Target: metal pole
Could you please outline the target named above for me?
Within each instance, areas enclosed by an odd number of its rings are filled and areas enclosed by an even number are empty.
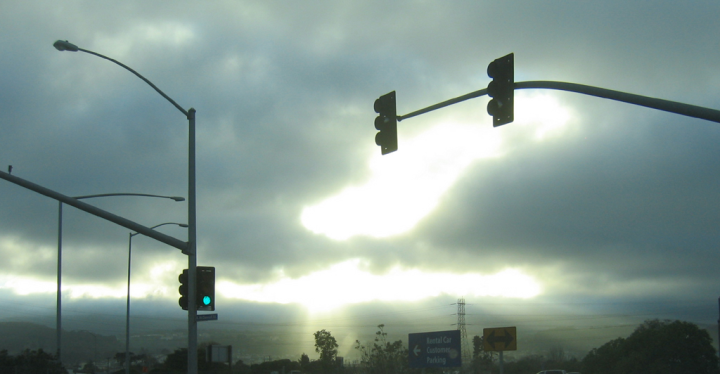
[[[579,93],[651,108],[710,121],[720,123],[720,111],[713,109],[677,102],[618,91],[597,87],[567,82],[547,81],[528,81],[524,82],[516,82],[513,89],[551,89]],[[447,100],[401,116],[397,116],[397,120],[400,121],[413,117],[473,98],[482,96],[487,94],[487,89],[481,89],[453,99]]]
[[[56,324],[57,346],[57,357],[60,362],[62,362],[61,357],[61,291],[62,267],[62,224],[63,218],[62,209],[63,205],[62,201],[59,201],[58,216],[58,244],[57,279],[57,289]],[[184,201],[184,198],[175,196],[170,196],[136,193],[106,193],[104,194],[100,194],[79,196],[73,197],[76,199],[82,199],[102,197],[123,196],[138,196],[145,197],[168,198],[177,201]]]
[[[196,323],[197,309],[195,300],[196,268],[196,210],[195,187],[195,109],[191,108],[187,111],[178,104],[151,82],[143,76],[128,66],[108,57],[95,52],[80,48],[67,41],[58,40],[52,45],[60,51],[81,51],[110,61],[126,69],[144,81],[186,116],[189,121],[189,142],[188,187],[189,193],[188,200],[188,226],[189,230],[188,243],[183,243],[183,247],[159,239],[142,231],[143,227],[138,225],[142,230],[122,224],[124,226],[164,242],[181,250],[188,255],[188,267],[189,271],[188,280],[189,293],[188,314],[188,374],[197,374],[197,327]],[[116,221],[110,220],[116,223],[121,224]]]
[[[503,355],[503,351],[500,351],[499,354],[499,374],[504,374],[504,364]]]
[[[125,373],[128,374],[130,373],[129,343],[130,333],[129,335],[130,327],[129,329],[130,324],[129,320],[130,312],[130,298],[131,264],[131,259],[132,237],[133,237],[132,233],[129,233],[128,256],[128,274],[127,291],[126,314],[126,331],[125,354]]]
[[[173,237],[160,233],[142,225],[93,206],[71,197],[59,193],[13,175],[0,171],[0,179],[4,179],[10,182],[31,190],[79,209],[129,229],[135,231],[169,245],[185,252],[188,247],[188,243],[179,240]]]
[[[56,295],[57,299],[56,306],[56,320],[57,358],[62,366],[61,351],[61,291],[62,247],[62,210],[63,204],[60,200],[58,211],[58,249],[57,272],[57,291]]]
[[[197,264],[196,227],[196,205],[195,144],[195,115],[196,111],[193,107],[188,110],[189,132],[188,178],[188,246],[187,250],[188,258],[188,351],[188,374],[197,374],[198,370],[197,347],[197,314],[196,291],[197,278],[196,275]]]
[[[667,100],[612,90],[591,86],[573,83],[550,81],[528,81],[515,83],[515,89],[553,89],[579,93],[613,100],[646,107],[710,121],[720,123],[720,111],[713,109]]]
[[[136,233],[131,232],[129,233],[128,250],[128,271],[127,294],[126,319],[126,339],[125,358],[125,362],[126,374],[129,374],[130,368],[130,353],[129,349],[130,337],[130,300],[131,296],[130,292],[131,286],[131,278],[132,238],[140,233],[134,232]],[[165,223],[159,224],[152,227],[149,229],[154,229],[161,226],[168,225],[177,225],[181,227],[187,227],[189,225],[175,222],[167,222]]]
[[[423,114],[432,111],[467,100],[473,98],[482,96],[487,94],[487,89],[485,88],[480,90],[479,90],[451,99],[430,106],[401,116],[396,117],[398,121],[400,121]]]

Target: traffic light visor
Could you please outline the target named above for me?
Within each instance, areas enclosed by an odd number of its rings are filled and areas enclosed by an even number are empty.
[[[374,105],[374,109],[376,113],[387,115],[395,115],[395,97],[394,92],[389,94],[382,96],[375,101]]]
[[[514,52],[507,55],[497,59],[493,61],[489,64],[487,69],[487,73],[490,78],[501,78],[507,81],[513,82],[514,78]]]

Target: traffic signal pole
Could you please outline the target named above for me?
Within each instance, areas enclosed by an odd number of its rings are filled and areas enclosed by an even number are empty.
[[[488,90],[485,88],[480,90],[472,92],[462,96],[444,101],[412,112],[405,115],[395,117],[400,121],[414,117],[423,114],[448,106],[461,102],[474,98],[486,95]]]
[[[196,109],[190,108],[187,112],[189,141],[188,146],[188,237],[187,249],[188,265],[188,299],[188,367],[187,374],[198,374],[197,333],[197,316],[196,289],[197,279],[196,275],[197,261],[197,237],[196,230],[197,226],[196,205]]]
[[[147,236],[185,252],[188,248],[188,244],[180,240],[147,227],[125,218],[116,215],[86,203],[73,197],[67,196],[11,174],[0,171],[0,178],[17,185],[59,201],[60,202],[86,212]]]
[[[667,100],[618,91],[580,84],[564,82],[548,81],[528,81],[515,83],[515,89],[550,89],[574,92],[608,99],[646,107],[710,121],[720,123],[720,111],[713,109]]]
[[[573,92],[632,104],[669,112],[710,121],[720,123],[720,110],[719,110],[651,97],[591,86],[574,83],[554,81],[527,81],[525,82],[514,82],[514,89],[549,89]],[[488,89],[481,89],[456,98],[450,99],[404,115],[397,116],[397,120],[401,121],[470,99],[486,95]]]

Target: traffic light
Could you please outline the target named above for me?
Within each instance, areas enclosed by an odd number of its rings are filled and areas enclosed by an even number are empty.
[[[208,267],[198,266],[196,269],[196,307],[198,311],[215,311],[215,267]],[[188,310],[189,293],[188,295],[189,288],[188,269],[184,269],[178,278],[180,283],[179,292],[181,296],[179,299],[179,304],[183,310]]]
[[[488,114],[493,115],[493,126],[496,127],[513,122],[514,110],[514,53],[510,54],[495,60],[488,65],[487,72],[488,76],[493,79],[489,84],[487,90],[489,96],[493,98],[487,105]]]
[[[189,295],[188,297],[189,288],[188,269],[184,269],[182,273],[178,277],[180,283],[179,292],[181,296],[179,299],[179,304],[183,310],[188,310],[188,305]]]
[[[397,123],[396,100],[395,90],[380,97],[374,102],[374,111],[379,114],[375,121],[375,128],[380,131],[375,136],[376,144],[381,147],[381,153],[384,155],[398,150],[397,135]]]
[[[202,311],[215,311],[215,267],[198,266],[197,269],[197,279],[196,277],[197,287],[196,300],[197,310]]]

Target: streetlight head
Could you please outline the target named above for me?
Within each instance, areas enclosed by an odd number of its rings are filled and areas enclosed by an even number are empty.
[[[70,51],[74,52],[79,50],[79,48],[75,45],[71,43],[66,40],[65,41],[61,40],[57,40],[53,45],[58,51]]]
[[[180,202],[185,201],[185,198],[184,197],[180,197],[174,196],[176,197],[169,197],[175,201]]]
[[[178,226],[185,228],[189,227],[188,226],[187,224],[178,224]]]

